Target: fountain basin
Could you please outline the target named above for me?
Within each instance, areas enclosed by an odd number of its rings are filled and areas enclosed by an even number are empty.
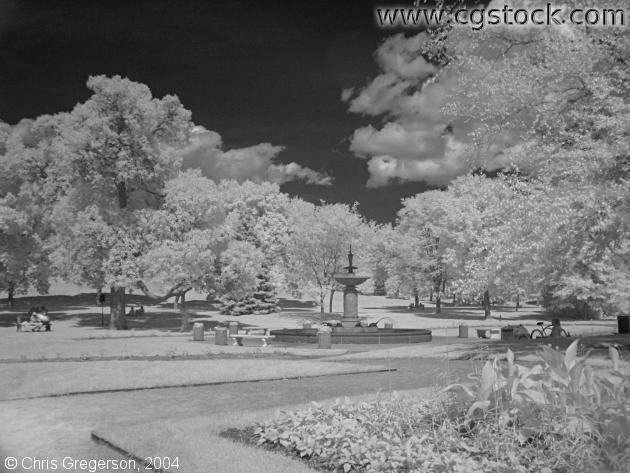
[[[360,276],[352,274],[338,274],[334,275],[334,279],[339,283],[344,285],[353,287],[361,284],[367,280],[370,276]]]
[[[431,330],[425,329],[378,328],[376,327],[333,327],[331,335],[332,344],[406,344],[430,342],[432,338]],[[303,328],[301,329],[288,329],[272,330],[271,334],[275,336],[274,341],[297,344],[304,343],[318,343],[318,330],[314,328],[307,329]]]

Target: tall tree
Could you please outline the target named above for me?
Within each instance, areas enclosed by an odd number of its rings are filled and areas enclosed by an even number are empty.
[[[88,79],[87,86],[94,93],[86,102],[77,105],[70,113],[37,119],[30,133],[43,136],[35,146],[16,146],[8,151],[19,163],[23,178],[20,193],[29,195],[32,201],[39,200],[47,210],[44,220],[52,230],[47,243],[53,250],[55,267],[60,275],[92,285],[99,289],[104,284],[111,286],[111,328],[121,329],[126,327],[124,299],[126,288],[137,281],[136,258],[141,255],[134,234],[138,209],[158,208],[163,197],[164,182],[177,173],[181,160],[175,150],[185,144],[191,125],[190,114],[173,95],[161,99],[153,98],[148,87],[120,77],[95,76]]]
[[[295,200],[292,205],[289,223],[291,233],[284,257],[287,279],[295,282],[298,290],[303,293],[315,292],[322,314],[325,310],[325,300],[327,293],[332,297],[336,288],[334,277],[347,263],[346,255],[352,242],[357,241],[366,227],[356,208],[341,204],[322,204],[318,206],[302,201]],[[363,255],[355,244],[354,249],[358,253],[356,262],[360,263]]]
[[[235,181],[222,181],[219,186],[226,203],[227,212],[226,227],[231,239],[253,245],[263,258],[259,272],[256,276],[258,281],[256,289],[243,296],[231,291],[225,292],[222,298],[224,311],[236,315],[248,313],[269,313],[277,310],[276,301],[276,286],[270,282],[272,272],[277,270],[288,240],[288,213],[289,199],[286,194],[281,193],[277,184],[246,181],[240,184]]]
[[[629,304],[620,299],[630,256],[627,252],[628,190],[630,138],[627,132],[630,114],[630,35],[626,28],[594,28],[568,24],[560,28],[501,28],[473,35],[461,28],[445,41],[451,57],[449,67],[463,71],[483,71],[483,81],[477,80],[478,74],[459,74],[456,90],[447,108],[454,118],[476,124],[475,142],[477,153],[487,153],[492,147],[504,167],[518,170],[518,176],[530,178],[522,187],[530,187],[520,200],[522,210],[529,208],[528,216],[536,219],[544,230],[531,229],[530,235],[537,238],[537,245],[529,245],[530,254],[539,264],[532,276],[541,281],[546,303],[553,307],[571,306],[586,314],[604,309],[617,313]],[[527,247],[520,238],[506,241],[504,251],[515,253]],[[525,212],[515,212],[510,219],[513,227],[526,226]],[[624,0],[616,3],[618,7],[627,9],[630,4]],[[580,6],[574,1],[567,6]],[[502,141],[503,147],[493,146]]]
[[[546,301],[555,306],[570,305],[587,313],[599,307],[615,312],[629,305],[621,286],[628,278],[628,190],[630,139],[628,132],[630,85],[630,35],[626,28],[596,28],[567,24],[561,27],[499,27],[473,31],[463,28],[438,28],[424,37],[421,54],[439,68],[423,85],[441,88],[446,104],[441,111],[449,122],[448,130],[468,133],[467,148],[459,158],[468,160],[469,167],[504,168],[506,174],[490,178],[468,176],[454,181],[445,192],[418,197],[418,210],[412,219],[429,226],[435,225],[451,280],[460,290],[522,294],[530,291],[547,294]],[[406,88],[399,104],[414,103],[415,88]],[[422,120],[422,115],[408,115],[406,120]],[[626,10],[630,4],[625,0],[615,3]],[[581,6],[571,0],[566,7]]]

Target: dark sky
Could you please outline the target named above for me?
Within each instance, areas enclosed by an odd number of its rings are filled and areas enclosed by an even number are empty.
[[[22,118],[68,110],[89,96],[85,83],[89,74],[117,74],[148,85],[156,97],[175,93],[192,113],[194,122],[221,134],[226,148],[250,146],[262,142],[287,146],[277,159],[284,163],[294,162],[330,174],[335,180],[332,187],[313,186],[295,182],[283,185],[282,190],[312,201],[345,202],[359,201],[361,210],[367,217],[392,222],[403,198],[425,190],[424,183],[413,183],[370,189],[364,187],[368,176],[366,161],[352,156],[348,149],[348,139],[357,127],[371,123],[369,118],[350,114],[340,99],[342,88],[364,86],[378,71],[371,54],[387,34],[374,25],[372,2],[337,2],[334,6],[314,1],[261,2],[196,0],[63,1],[47,0],[0,0],[0,120],[14,124]]]

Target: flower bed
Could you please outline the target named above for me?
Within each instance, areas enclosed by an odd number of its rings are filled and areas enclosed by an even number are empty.
[[[504,363],[497,359],[486,364],[473,387],[458,385],[449,386],[440,400],[428,401],[396,396],[367,403],[338,402],[332,407],[314,406],[304,411],[285,413],[277,419],[254,426],[252,440],[258,445],[281,449],[331,471],[386,472],[587,472],[598,471],[627,472],[630,464],[630,375],[620,364],[618,351],[611,347],[612,368],[593,370],[577,354],[577,340],[563,353],[545,346],[538,356],[538,361],[532,368],[516,364],[510,350]]]

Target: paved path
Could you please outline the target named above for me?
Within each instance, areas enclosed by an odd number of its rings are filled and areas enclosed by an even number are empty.
[[[145,422],[157,419],[195,417],[248,409],[264,409],[352,395],[443,385],[458,377],[462,378],[477,366],[471,362],[459,361],[414,359],[410,360],[389,360],[389,366],[397,371],[367,374],[295,379],[283,381],[267,381],[187,388],[169,388],[146,391],[122,392],[71,396],[30,400],[0,402],[0,456],[30,457],[60,459],[66,457],[89,459],[122,459],[122,457],[103,445],[97,445],[90,440],[90,431],[105,423],[116,422]],[[119,414],[119,406],[125,411],[124,417]],[[259,360],[265,364],[271,360]]]

